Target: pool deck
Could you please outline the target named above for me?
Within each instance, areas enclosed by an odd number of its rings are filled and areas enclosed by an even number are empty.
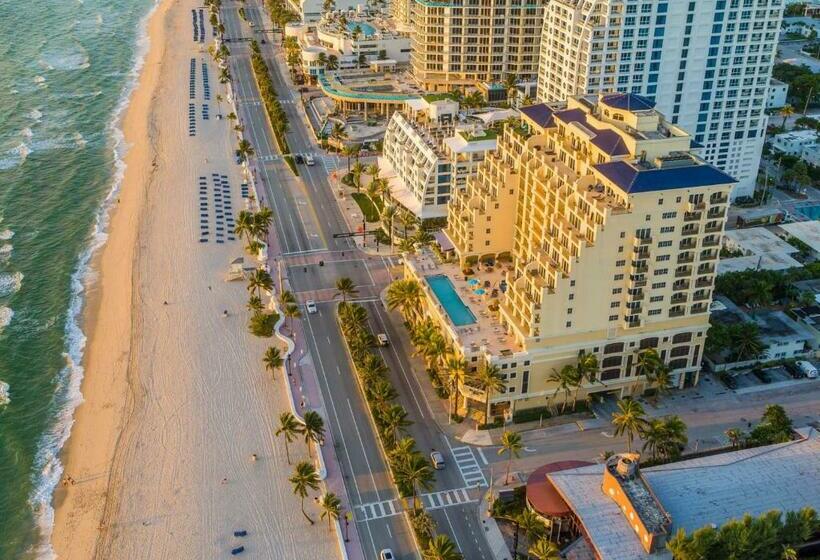
[[[461,346],[475,353],[483,347],[492,354],[500,354],[510,352],[518,352],[524,350],[514,340],[512,336],[506,334],[500,323],[496,318],[497,314],[489,310],[490,305],[499,301],[492,296],[493,289],[497,289],[505,274],[507,265],[497,266],[490,271],[483,267],[474,267],[475,274],[466,278],[457,264],[441,262],[434,253],[424,250],[418,254],[405,256],[406,265],[418,279],[443,274],[449,278],[462,301],[470,310],[476,318],[475,323],[458,327],[451,322],[427,282],[423,280],[422,285],[428,295],[447,319],[445,325]],[[472,286],[467,282],[473,278],[478,280],[482,288],[486,290],[485,295],[477,295],[473,292],[480,285]]]

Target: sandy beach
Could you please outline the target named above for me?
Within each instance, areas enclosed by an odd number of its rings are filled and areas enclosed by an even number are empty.
[[[129,146],[127,169],[118,202],[111,215],[110,238],[94,263],[99,276],[90,290],[84,324],[89,339],[84,362],[83,403],[77,410],[72,433],[62,457],[66,474],[75,482],[59,486],[55,499],[54,550],[60,559],[121,558],[216,558],[241,544],[257,558],[336,558],[339,552],[325,522],[310,527],[299,512],[299,501],[291,492],[284,444],[273,437],[278,414],[288,408],[281,380],[273,380],[261,365],[262,353],[274,341],[258,339],[247,333],[246,284],[225,281],[229,261],[242,254],[241,242],[224,236],[220,244],[212,226],[207,242],[201,242],[201,177],[207,183],[209,212],[214,213],[214,189],[232,202],[234,216],[245,207],[240,194],[241,170],[233,161],[234,139],[228,119],[217,120],[216,113],[230,111],[224,101],[218,106],[216,95],[227,95],[206,49],[212,38],[205,13],[208,41],[202,44],[192,42],[191,10],[201,6],[192,0],[163,0],[149,22],[151,47],[122,126]],[[211,101],[203,99],[202,64],[209,66]],[[189,99],[189,68],[195,58],[196,99]],[[196,135],[189,136],[189,104],[194,105]],[[306,447],[299,443],[291,444],[291,456],[306,457]],[[231,535],[240,528],[249,536],[238,540]],[[210,119],[203,118],[203,105],[209,105]]]

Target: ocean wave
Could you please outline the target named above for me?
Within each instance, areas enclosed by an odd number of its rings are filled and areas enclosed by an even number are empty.
[[[39,85],[40,86],[44,86],[48,85],[46,83],[47,81],[45,77],[40,75],[38,75],[34,77],[33,82]]]
[[[12,309],[4,306],[0,306],[0,333],[11,323],[14,313]]]
[[[20,135],[27,138],[31,138],[33,136],[33,132],[30,127],[25,127],[20,131]]]
[[[54,95],[55,98],[64,99],[78,99],[91,98],[96,97],[102,94],[102,90],[96,90],[91,92],[67,93],[63,93]]]
[[[0,263],[8,262],[10,258],[13,251],[13,248],[12,244],[7,243],[0,246]]]
[[[35,462],[40,472],[34,484],[35,489],[29,499],[40,531],[41,539],[34,552],[39,560],[50,560],[56,558],[51,542],[54,513],[51,503],[53,492],[62,475],[63,466],[58,455],[70,434],[75,410],[82,400],[80,389],[83,373],[82,360],[86,339],[80,324],[86,286],[93,273],[89,265],[92,257],[106,242],[110,210],[119,192],[125,169],[124,157],[127,147],[120,124],[138,80],[149,46],[147,27],[148,20],[158,6],[158,0],[154,0],[153,5],[140,22],[134,62],[108,127],[115,159],[114,175],[110,190],[98,208],[88,246],[79,257],[77,266],[71,278],[71,296],[65,328],[66,339],[64,357],[66,364],[58,376],[58,394],[64,396],[64,404],[57,416],[55,424],[43,437],[39,444]]]
[[[43,114],[38,108],[35,108],[25,115],[36,122],[40,122],[42,120]]]
[[[20,290],[24,276],[21,272],[15,272],[13,273],[8,273],[0,274],[0,297],[8,296],[17,292]]]
[[[14,235],[14,232],[8,229],[4,229],[6,230],[0,231],[0,240],[5,241],[12,239]]]
[[[40,65],[48,70],[67,71],[89,68],[90,64],[88,55],[81,47],[77,46],[72,50],[71,46],[65,49],[54,50],[42,54],[38,62]]]

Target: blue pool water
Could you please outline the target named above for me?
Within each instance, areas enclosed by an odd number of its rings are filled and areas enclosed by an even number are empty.
[[[816,205],[814,206],[808,206],[796,208],[796,211],[810,219],[815,220],[820,220],[820,205]]]
[[[366,23],[362,22],[354,22],[347,22],[347,27],[348,31],[352,33],[357,26],[360,28],[362,36],[366,37],[374,35],[376,31],[374,27]]]
[[[432,276],[427,276],[426,280],[455,326],[462,326],[474,323],[476,322],[475,316],[471,311],[464,303],[456,291],[452,283],[448,277],[444,275],[436,275]]]

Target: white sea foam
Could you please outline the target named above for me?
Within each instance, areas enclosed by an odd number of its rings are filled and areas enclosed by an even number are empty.
[[[10,324],[14,314],[13,310],[10,307],[0,306],[0,333]]]
[[[42,55],[39,61],[40,65],[49,70],[68,71],[82,69],[89,67],[89,57],[83,48],[78,45],[71,46],[66,44],[64,47],[55,49],[48,51]]]
[[[0,297],[7,296],[15,293],[20,290],[24,276],[21,272],[15,272],[13,273],[4,273],[0,274]]]
[[[28,127],[24,127],[20,132],[21,136],[23,136],[27,138],[31,138],[33,135],[32,129]]]
[[[27,114],[27,117],[37,122],[40,122],[43,116],[43,114],[39,109],[35,108]]]
[[[89,244],[83,253],[79,256],[77,266],[71,278],[71,296],[67,321],[65,327],[66,340],[64,353],[65,365],[58,377],[57,393],[63,397],[64,405],[58,413],[55,424],[41,439],[35,461],[40,473],[29,501],[40,529],[41,539],[34,551],[38,559],[57,560],[50,541],[52,532],[54,512],[51,503],[53,491],[62,476],[63,466],[59,458],[59,453],[70,434],[75,409],[83,401],[80,389],[83,373],[82,360],[86,339],[80,324],[86,286],[95,275],[89,265],[93,256],[106,242],[110,208],[118,195],[125,169],[124,157],[127,149],[120,126],[121,121],[139,77],[149,46],[147,22],[159,3],[155,0],[154,4],[140,22],[134,64],[108,127],[115,158],[115,168],[111,188],[97,211]]]
[[[46,81],[47,81],[45,77],[40,75],[37,75],[33,80],[35,84],[41,85],[45,85]]]
[[[0,231],[0,240],[5,241],[12,239],[14,235],[14,232],[8,229],[7,229]]]
[[[10,258],[13,251],[13,247],[11,243],[7,243],[0,246],[0,263],[4,263],[8,262]]]
[[[0,380],[0,408],[6,406],[10,401],[10,388],[9,384]]]
[[[4,158],[0,159],[0,170],[5,170],[17,167],[23,164],[31,151],[30,147],[22,142],[6,152]]]

